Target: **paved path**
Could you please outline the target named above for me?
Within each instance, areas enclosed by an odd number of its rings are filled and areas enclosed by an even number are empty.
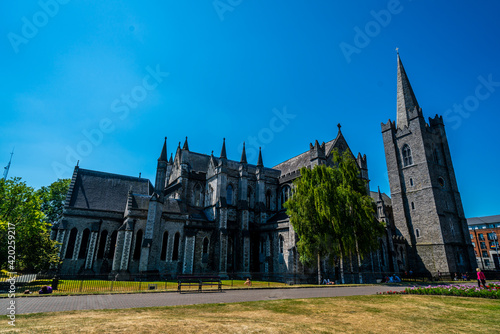
[[[345,287],[337,286],[333,287],[303,288],[271,289],[227,290],[220,292],[186,293],[180,294],[176,292],[154,293],[124,294],[97,295],[65,296],[21,297],[15,299],[16,314],[20,314],[77,310],[114,309],[120,309],[140,307],[169,306],[215,303],[225,303],[285,299],[308,298],[365,295],[370,295],[391,290],[404,290],[404,287],[373,286]],[[1,298],[0,303],[1,314],[6,316],[10,298]]]

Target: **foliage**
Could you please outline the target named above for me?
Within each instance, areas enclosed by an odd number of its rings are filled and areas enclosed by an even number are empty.
[[[499,282],[489,284],[486,288],[482,287],[478,287],[473,285],[442,285],[436,286],[418,287],[414,287],[405,289],[405,292],[409,294],[432,295],[446,295],[466,297],[475,297],[496,299],[500,299],[500,282]]]
[[[49,225],[45,220],[45,216],[41,209],[41,200],[35,191],[19,178],[14,178],[9,180],[0,180],[0,268],[12,271],[37,271],[49,268],[51,264],[58,262],[58,252],[55,241],[50,240],[49,235]],[[9,245],[12,254],[15,246],[15,259],[8,257]]]
[[[41,200],[41,211],[45,214],[45,218],[48,223],[52,224],[58,221],[62,216],[64,204],[71,180],[69,179],[59,179],[54,182],[48,187],[44,186],[37,190],[37,194]]]
[[[385,227],[375,219],[375,205],[367,192],[366,183],[359,175],[359,169],[350,151],[346,150],[342,155],[334,151],[333,160],[337,167],[333,168],[322,165],[318,165],[312,170],[305,168],[300,169],[301,177],[295,180],[292,196],[285,204],[291,223],[299,238],[297,246],[302,262],[311,263],[317,255],[346,256],[357,251],[361,256],[370,252],[378,247],[377,237],[382,236]]]

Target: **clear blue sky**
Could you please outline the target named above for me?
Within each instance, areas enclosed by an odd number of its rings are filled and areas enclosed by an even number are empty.
[[[400,54],[425,117],[445,114],[446,127],[458,183],[467,217],[500,214],[500,183],[497,170],[500,163],[498,127],[500,123],[500,26],[498,1],[356,1],[225,0],[215,1],[101,1],[90,4],[86,1],[43,0],[1,3],[0,8],[0,64],[3,79],[0,83],[0,167],[6,166],[13,146],[15,150],[9,177],[19,176],[34,188],[52,183],[59,177],[70,178],[78,157],[82,168],[136,176],[140,173],[154,182],[154,175],[164,136],[168,137],[168,155],[188,135],[191,151],[219,155],[223,136],[226,140],[228,158],[240,159],[241,143],[246,140],[250,163],[256,163],[255,148],[262,145],[264,164],[270,167],[307,150],[310,142],[332,140],[336,135],[338,122],[353,152],[367,154],[372,189],[389,190],[380,124],[396,117],[396,46]],[[465,105],[461,111],[453,105]]]

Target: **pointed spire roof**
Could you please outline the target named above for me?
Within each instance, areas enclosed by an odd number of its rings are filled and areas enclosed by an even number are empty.
[[[245,165],[247,162],[246,153],[245,146],[245,142],[243,142],[243,147],[240,163],[244,163]]]
[[[186,135],[186,137],[183,147],[184,150],[188,150],[189,151],[188,141],[188,137]]]
[[[223,138],[223,143],[220,156],[221,159],[227,159],[226,150],[225,142],[225,138]]]
[[[165,137],[164,143],[161,154],[158,160],[161,161],[167,161],[167,152],[166,145],[167,137]]]
[[[169,164],[173,164],[173,154],[172,152],[169,160]]]
[[[381,193],[379,185],[378,188],[378,201],[384,202],[383,201],[382,195]]]
[[[257,167],[263,167],[263,162],[262,158],[261,147],[259,147],[259,154],[258,158]]]
[[[418,103],[415,96],[408,78],[402,63],[398,51],[397,58],[397,122],[397,128],[403,128],[404,126],[408,126],[409,118],[408,111],[419,107]]]

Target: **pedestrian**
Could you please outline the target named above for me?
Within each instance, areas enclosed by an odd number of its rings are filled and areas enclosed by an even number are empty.
[[[476,269],[477,273],[478,287],[481,287],[481,282],[484,288],[486,288],[485,282],[486,284],[486,279],[484,273],[478,268]]]
[[[252,285],[252,283],[250,279],[250,278],[246,278],[248,279],[243,283],[249,287],[253,286]]]

